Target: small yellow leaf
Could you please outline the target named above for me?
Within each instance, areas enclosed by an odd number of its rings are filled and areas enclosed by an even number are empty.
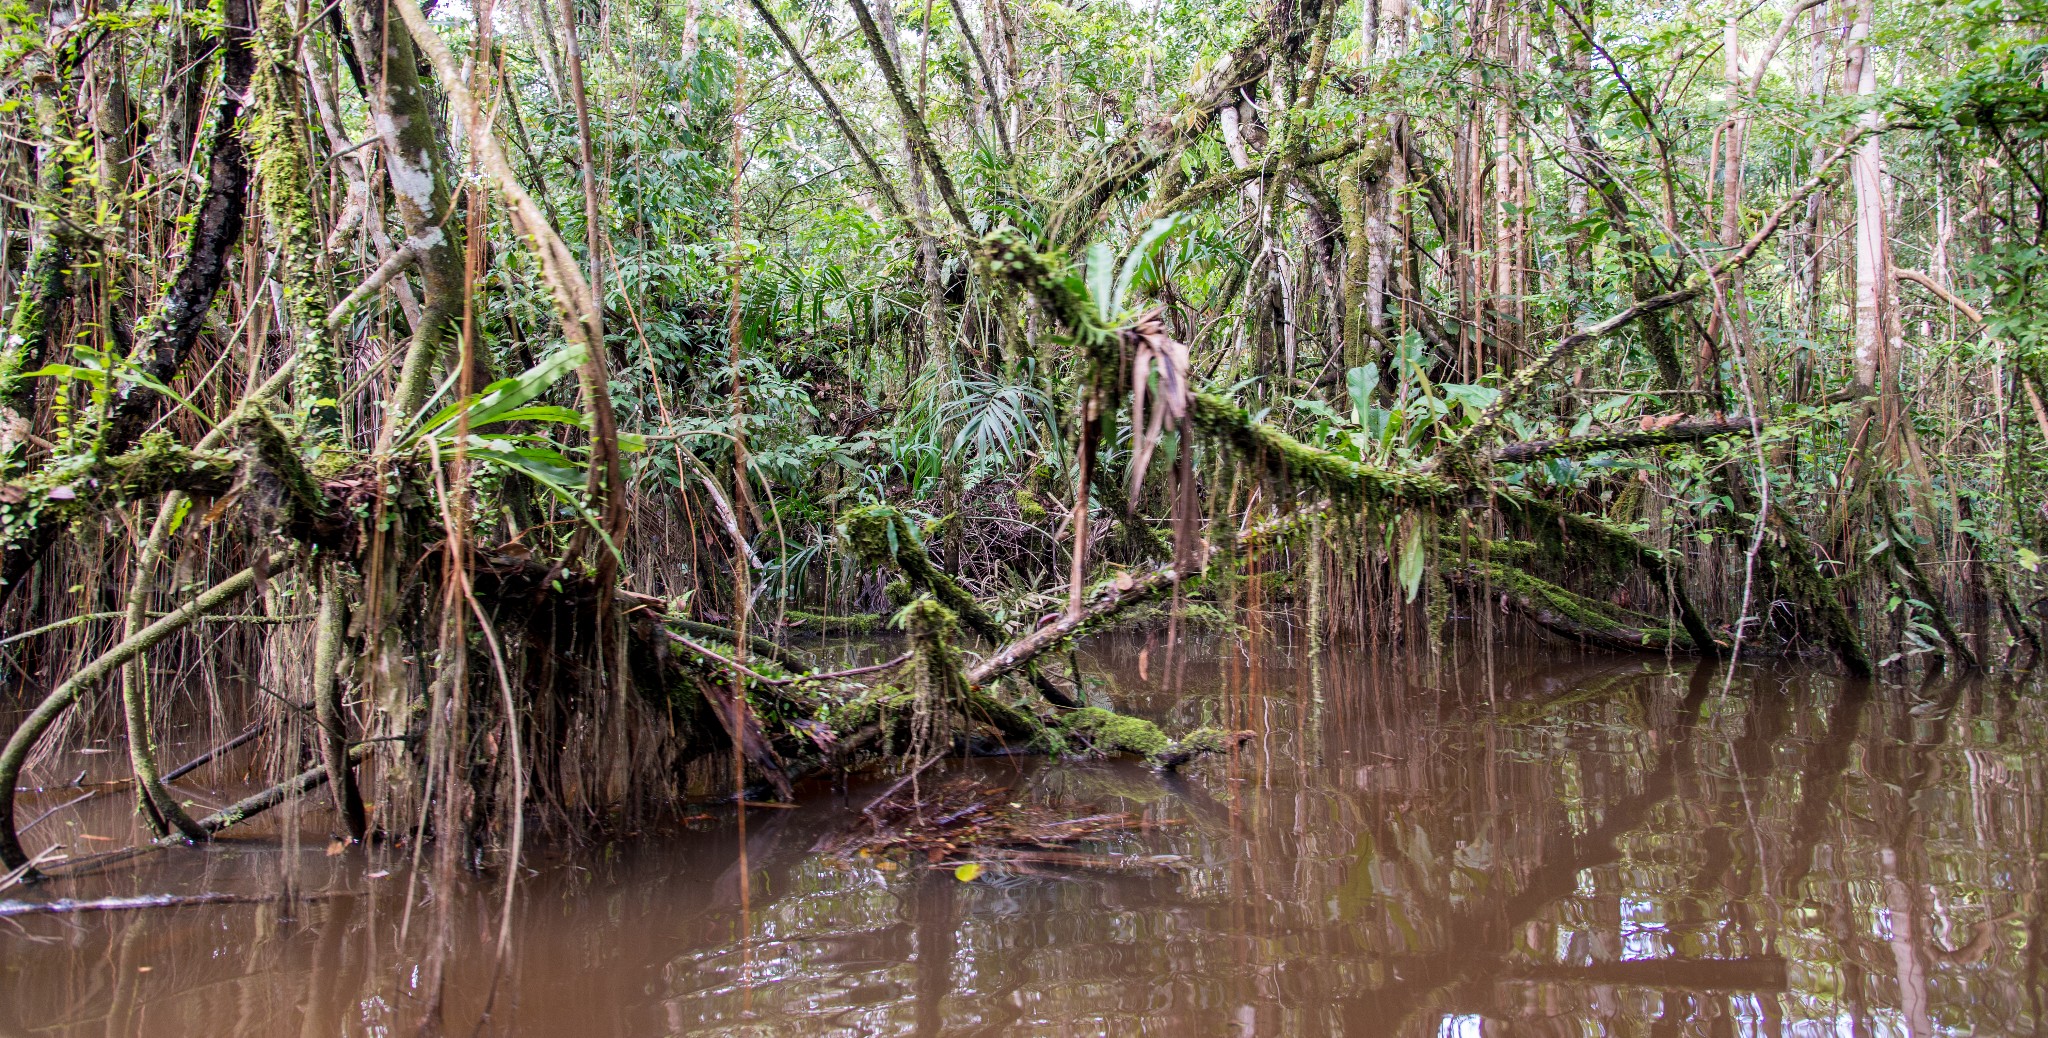
[[[982,864],[969,862],[958,866],[954,871],[955,878],[962,882],[972,882],[983,872]]]

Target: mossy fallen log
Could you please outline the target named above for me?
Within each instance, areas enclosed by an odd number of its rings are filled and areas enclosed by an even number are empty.
[[[1501,601],[1547,632],[1584,645],[1623,652],[1692,650],[1690,640],[1681,632],[1647,623],[1652,619],[1577,594],[1507,564],[1476,559],[1461,561],[1444,559],[1440,573],[1447,582],[1465,592]]]
[[[781,615],[785,625],[807,632],[814,632],[820,634],[869,635],[881,632],[887,617],[871,614],[825,614],[793,609],[783,611]]]
[[[1694,604],[1687,589],[1683,565],[1678,556],[1657,551],[1606,520],[1583,515],[1521,491],[1503,488],[1495,490],[1492,497],[1495,508],[1520,525],[1528,535],[1538,536],[1576,552],[1576,545],[1586,545],[1610,562],[1640,568],[1652,582],[1665,591],[1694,651],[1709,659],[1718,659],[1721,647]]]
[[[1228,752],[1252,737],[1254,733],[1246,731],[1233,732],[1211,727],[1196,729],[1177,739],[1169,737],[1154,722],[1100,708],[1088,707],[1067,714],[1057,721],[1062,729],[1083,739],[1092,751],[1103,755],[1127,754],[1141,758],[1150,764],[1168,771],[1176,770],[1202,755]]]
[[[1712,419],[1688,422],[1681,421],[1647,428],[1626,428],[1576,436],[1526,441],[1505,445],[1495,450],[1490,457],[1495,462],[1526,463],[1552,457],[1578,457],[1603,452],[1701,442],[1715,437],[1752,435],[1758,428],[1749,419],[1718,417]]]
[[[1247,411],[1216,394],[1195,393],[1190,396],[1190,417],[1197,433],[1220,442],[1268,476],[1292,486],[1315,489],[1335,501],[1400,504],[1412,508],[1462,503],[1467,495],[1461,486],[1440,476],[1367,466],[1300,442],[1269,425],[1253,420]]]

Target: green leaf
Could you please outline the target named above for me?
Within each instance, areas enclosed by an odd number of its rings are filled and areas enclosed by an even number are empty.
[[[568,425],[580,428],[585,427],[585,416],[574,409],[555,405],[533,405],[515,408],[495,414],[482,421],[473,414],[468,424],[473,430],[483,425],[523,420]]]
[[[1096,242],[1090,246],[1086,254],[1086,282],[1089,295],[1100,317],[1106,321],[1114,311],[1113,284],[1115,261],[1110,245],[1102,242]]]
[[[83,366],[60,364],[50,364],[33,371],[22,374],[21,378],[66,378],[85,382],[97,388],[105,385],[106,373],[101,369]]]
[[[1105,320],[1110,320],[1125,308],[1135,276],[1150,257],[1155,246],[1183,223],[1183,214],[1177,214],[1154,220],[1141,236],[1136,244],[1124,259],[1110,298],[1110,307],[1106,309],[1097,304]]]
[[[1354,412],[1354,420],[1361,425],[1365,424],[1366,416],[1373,411],[1372,396],[1379,382],[1379,369],[1377,363],[1369,363],[1363,366],[1348,369],[1346,373],[1346,387]]]
[[[1417,596],[1421,580],[1425,569],[1423,523],[1411,518],[1397,568],[1397,574],[1406,594],[1406,601],[1413,602]]]
[[[1499,390],[1492,387],[1475,384],[1456,384],[1446,383],[1439,386],[1445,398],[1451,401],[1463,405],[1475,417],[1498,400],[1500,396]]]
[[[180,495],[179,501],[171,516],[168,532],[172,535],[176,534],[189,514],[192,506],[192,499],[188,496]]]
[[[492,383],[477,395],[448,405],[421,424],[419,433],[405,439],[407,445],[416,442],[421,436],[432,435],[452,425],[457,417],[466,413],[471,428],[509,419],[508,415],[523,410],[524,406],[583,363],[585,356],[584,348],[572,345],[551,354],[521,374]],[[550,409],[529,409],[543,414]]]

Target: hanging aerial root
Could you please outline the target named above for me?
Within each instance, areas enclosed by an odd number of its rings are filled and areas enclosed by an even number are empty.
[[[1860,635],[1841,602],[1835,582],[1821,572],[1811,543],[1779,513],[1774,510],[1770,516],[1771,538],[1767,539],[1766,548],[1776,574],[1793,596],[1800,609],[1819,626],[1822,639],[1850,676],[1867,679],[1873,672],[1873,667]]]
[[[128,662],[191,623],[194,619],[244,594],[255,585],[258,571],[268,572],[287,557],[280,553],[271,556],[260,566],[243,570],[197,596],[178,610],[151,624],[81,667],[54,689],[16,728],[0,753],[0,864],[11,870],[29,867],[29,857],[21,846],[14,819],[15,793],[18,780],[37,744],[50,727],[87,691]]]

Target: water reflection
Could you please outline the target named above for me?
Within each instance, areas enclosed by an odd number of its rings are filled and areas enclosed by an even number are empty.
[[[1162,826],[1095,847],[1103,852],[1180,855],[1179,870],[994,872],[964,884],[948,871],[845,866],[812,850],[865,799],[816,790],[802,809],[751,815],[742,877],[737,832],[723,819],[546,863],[526,879],[488,1032],[530,1034],[737,1035],[1900,1035],[2039,1033],[2041,1020],[2042,757],[2048,743],[2044,702],[1995,679],[1872,687],[1793,667],[1746,667],[1725,690],[1721,674],[1646,661],[1570,660],[1506,649],[1450,668],[1343,650],[1310,665],[1279,644],[1164,665],[1161,644],[1099,646],[1113,699],[1178,727],[1217,722],[1262,733],[1240,753],[1175,779],[1122,763],[979,762],[985,778],[1045,803],[1137,812]],[[348,893],[319,901],[0,922],[0,1034],[385,1034],[411,1031],[423,1001],[416,988],[421,932],[403,933],[404,863],[254,841],[202,854],[162,857],[65,894],[272,888],[288,867],[302,890]],[[496,886],[456,890],[459,949],[450,964],[450,1029],[468,1030],[493,974]]]

